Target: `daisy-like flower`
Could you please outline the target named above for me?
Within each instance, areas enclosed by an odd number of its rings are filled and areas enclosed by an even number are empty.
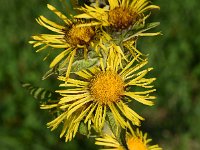
[[[137,49],[135,44],[137,40],[137,37],[142,36],[155,36],[160,34],[160,32],[150,33],[142,33],[144,32],[148,30],[149,29],[140,29],[142,30],[137,32],[135,31],[133,32],[129,30],[133,30],[137,25],[144,26],[145,22],[145,21],[150,15],[150,14],[145,16],[144,13],[145,12],[149,10],[155,9],[159,9],[159,6],[153,5],[150,4],[150,1],[146,0],[108,0],[109,5],[109,9],[108,7],[101,8],[97,5],[91,6],[87,6],[79,8],[83,13],[75,16],[75,18],[82,18],[92,20],[92,22],[86,23],[81,24],[80,26],[92,26],[97,25],[109,27],[111,27],[105,30],[109,34],[111,34],[111,40],[115,41],[115,44],[117,41],[117,46],[121,45],[119,46],[122,48],[120,48],[123,54],[127,51],[134,57],[139,61],[143,60],[143,58],[144,54]],[[118,32],[108,32],[110,31],[114,31],[111,29],[113,29]]]
[[[104,135],[100,138],[96,138],[96,140],[95,144],[97,145],[104,146],[104,148],[102,149],[108,150],[106,149],[113,150],[147,150],[163,150],[157,145],[149,145],[149,143],[153,140],[147,138],[147,133],[143,134],[139,129],[136,129],[136,131],[133,131],[131,128],[131,133],[126,132],[126,146],[124,146],[118,141],[114,135],[108,135],[106,134]]]
[[[84,51],[84,55],[86,59],[89,48],[89,46],[99,45],[98,44],[99,40],[95,40],[98,36],[99,35],[95,28],[96,27],[78,27],[79,24],[83,23],[83,21],[79,19],[75,19],[71,20],[66,17],[65,15],[60,12],[54,7],[53,6],[48,4],[47,7],[53,12],[64,22],[63,25],[61,25],[49,20],[43,16],[41,16],[37,19],[36,20],[40,25],[54,32],[54,34],[42,34],[33,36],[32,35],[33,41],[28,42],[34,45],[32,46],[35,47],[41,47],[36,51],[39,52],[49,47],[53,48],[54,49],[65,49],[60,52],[50,64],[50,68],[54,67],[57,64],[62,60],[63,60],[62,64],[63,66],[68,63],[68,67],[67,69],[66,76],[68,76],[70,72],[71,66],[72,64],[77,51]]]
[[[99,24],[103,26],[110,26],[116,29],[117,30],[127,29],[132,25],[136,23],[141,17],[144,17],[143,13],[146,11],[153,9],[159,9],[159,6],[153,5],[149,5],[150,2],[147,0],[108,0],[109,4],[109,9],[105,8],[101,8],[97,6],[93,6],[95,7],[84,5],[86,6],[79,9],[85,13],[76,16],[76,18],[94,19],[98,20],[96,22],[96,24]]]
[[[135,58],[130,62],[122,69],[119,67],[120,63],[116,55],[112,55],[108,56],[106,63],[100,58],[100,66],[95,66],[88,69],[77,72],[75,72],[73,76],[69,77],[66,84],[66,79],[63,75],[58,78],[65,83],[59,85],[65,89],[56,91],[62,96],[57,106],[64,112],[54,120],[47,125],[53,129],[54,129],[62,122],[64,122],[63,131],[64,133],[66,130],[66,138],[69,134],[78,132],[77,130],[69,128],[65,124],[69,118],[75,116],[71,124],[80,123],[82,120],[86,125],[89,121],[91,128],[91,123],[94,128],[97,132],[101,132],[105,122],[107,111],[111,112],[116,123],[120,125],[123,129],[127,127],[127,122],[130,122],[135,125],[140,125],[140,120],[144,119],[139,115],[126,104],[132,101],[137,101],[145,105],[153,105],[152,99],[156,97],[149,94],[155,91],[155,90],[151,84],[156,78],[150,78],[148,79],[144,77],[152,68],[144,69],[146,70],[139,71],[139,69],[147,64],[147,60],[135,65],[134,67],[130,67],[135,63]],[[52,105],[42,106],[43,109],[50,109]],[[141,91],[136,90],[137,86],[145,89]]]

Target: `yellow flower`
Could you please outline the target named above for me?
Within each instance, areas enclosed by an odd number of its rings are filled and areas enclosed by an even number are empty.
[[[88,69],[76,72],[70,76],[66,84],[66,77],[62,76],[57,78],[65,83],[59,85],[65,89],[56,91],[62,96],[57,106],[64,112],[54,120],[47,124],[54,129],[62,122],[68,122],[68,118],[75,116],[73,121],[70,123],[80,123],[82,120],[85,124],[90,122],[94,128],[97,132],[101,132],[105,122],[107,112],[110,111],[111,112],[116,123],[120,125],[123,129],[127,127],[127,122],[130,122],[135,125],[140,125],[140,120],[144,119],[139,115],[126,104],[132,101],[137,101],[145,105],[153,105],[152,99],[156,97],[149,94],[155,91],[150,84],[156,79],[154,78],[148,79],[144,77],[152,68],[149,68],[145,70],[139,71],[139,69],[148,63],[146,60],[132,67],[131,67],[135,62],[135,58],[130,62],[122,69],[119,68],[120,63],[118,58],[115,54],[107,56],[108,57],[105,63],[103,59],[100,59],[100,66],[95,66]],[[77,130],[67,128],[64,124],[63,129],[65,133],[66,130],[66,135],[68,138],[68,134],[75,133]],[[147,90],[139,91],[135,89],[138,87],[143,88],[147,88]],[[43,109],[50,109],[52,105],[42,106]],[[89,128],[92,128],[90,123]]]
[[[79,9],[85,13],[76,16],[76,18],[95,19],[97,20],[95,24],[97,25],[98,24],[104,26],[110,26],[116,29],[116,30],[127,29],[132,25],[134,24],[140,19],[144,17],[143,13],[148,10],[155,9],[159,9],[159,7],[155,5],[149,5],[150,2],[147,0],[108,0],[109,4],[109,9],[105,8],[101,8],[97,6],[93,6],[95,7],[84,5],[86,6]]]
[[[63,25],[61,25],[49,20],[43,16],[41,16],[37,19],[36,20],[40,25],[54,32],[56,34],[43,34],[32,36],[33,40],[33,41],[28,42],[34,45],[32,46],[35,47],[42,47],[37,50],[37,52],[39,52],[49,47],[50,47],[54,49],[63,49],[60,54],[58,54],[50,64],[50,68],[54,67],[57,64],[62,60],[63,60],[62,65],[65,66],[68,62],[68,68],[66,74],[66,76],[68,76],[70,72],[73,61],[77,51],[81,52],[83,51],[85,59],[87,57],[87,53],[89,49],[89,46],[94,46],[98,45],[98,41],[100,40],[94,40],[98,37],[99,33],[97,32],[95,27],[78,27],[79,24],[83,23],[83,21],[79,19],[79,20],[76,19],[72,20],[68,19],[65,15],[60,12],[55,8],[51,5],[48,4],[47,7],[53,12],[64,22]]]
[[[109,5],[109,9],[108,7],[101,8],[97,6],[99,5],[89,6],[85,5],[85,7],[78,8],[84,13],[75,16],[75,18],[90,20],[92,22],[80,24],[82,25],[79,26],[102,26],[111,27],[104,30],[109,34],[111,38],[110,39],[116,43],[116,46],[120,46],[120,51],[122,51],[122,53],[121,53],[124,58],[129,58],[123,56],[126,52],[126,51],[130,52],[127,54],[130,54],[139,61],[143,60],[145,58],[143,53],[139,51],[136,47],[136,45],[137,37],[144,36],[155,36],[160,34],[160,32],[152,33],[142,33],[150,29],[142,29],[138,32],[133,28],[139,25],[142,26],[146,25],[145,24],[145,20],[150,16],[150,14],[145,16],[144,13],[145,12],[152,9],[159,9],[159,6],[153,5],[150,4],[150,1],[146,0],[108,0]],[[111,29],[113,29],[118,32],[113,32],[113,30]],[[117,50],[116,47],[115,50]]]
[[[96,140],[95,144],[97,145],[104,146],[105,148],[105,150],[107,149],[112,150],[146,150],[163,150],[157,145],[149,145],[149,143],[153,140],[151,139],[147,139],[147,135],[146,133],[144,134],[138,129],[135,130],[137,131],[133,131],[131,128],[131,133],[126,132],[126,146],[122,145],[113,134],[111,135],[106,134],[104,135],[100,138],[96,138]],[[126,147],[128,148],[125,148]]]
[[[142,131],[141,131],[138,129],[135,130],[137,131],[133,131],[133,130],[130,126],[129,128],[131,133],[128,133],[127,131],[126,138],[126,142],[129,150],[162,150],[162,148],[161,148],[157,145],[149,145],[149,144],[152,140],[153,139],[148,139],[147,137],[147,133],[143,134]]]

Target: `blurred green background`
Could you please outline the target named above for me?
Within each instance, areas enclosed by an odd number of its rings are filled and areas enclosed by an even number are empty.
[[[138,46],[146,53],[149,53],[150,61],[150,65],[155,68],[150,75],[158,78],[155,83],[157,90],[157,98],[155,107],[148,107],[142,106],[140,110],[146,119],[142,126],[143,130],[148,132],[150,137],[153,138],[154,143],[158,143],[166,150],[200,150],[200,62],[200,36],[199,32],[200,20],[200,1],[194,0],[180,0],[172,1],[154,0],[153,2],[161,7],[161,11],[155,11],[149,21],[160,21],[161,25],[154,31],[162,31],[163,35],[156,37],[150,37],[142,39]],[[78,135],[75,140],[65,143],[64,140],[59,139],[59,131],[50,132],[46,127],[46,123],[50,120],[48,113],[39,109],[39,102],[31,97],[25,90],[21,88],[20,81],[30,82],[36,85],[46,87],[56,84],[52,81],[41,81],[42,75],[47,71],[50,60],[43,62],[42,60],[45,54],[37,54],[33,48],[28,43],[31,35],[48,31],[36,24],[35,18],[42,14],[51,17],[51,13],[46,7],[46,3],[54,4],[61,8],[59,1],[35,0],[0,0],[0,85],[0,150],[55,150],[81,150],[85,149],[94,150],[97,148],[92,141]]]

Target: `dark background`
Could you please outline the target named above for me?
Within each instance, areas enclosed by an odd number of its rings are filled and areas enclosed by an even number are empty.
[[[166,150],[200,150],[200,82],[200,65],[199,61],[200,57],[200,36],[199,32],[200,20],[200,1],[194,0],[180,0],[172,1],[154,0],[153,2],[161,7],[161,11],[154,11],[149,21],[160,21],[161,25],[153,31],[162,31],[162,36],[143,38],[139,43],[139,48],[145,53],[149,53],[150,65],[155,68],[150,75],[157,78],[155,83],[157,90],[156,94],[157,96],[156,105],[152,107],[148,107],[141,105],[137,111],[145,117],[146,121],[142,125],[142,129],[148,132],[150,137],[153,138],[153,143],[157,143]],[[37,24],[35,18],[41,15],[45,15],[56,20],[56,18],[46,7],[46,3],[54,4],[63,10],[59,1],[35,0],[0,0],[0,150],[55,150],[65,150],[98,149],[91,140],[78,135],[72,142],[65,143],[64,140],[59,139],[59,130],[52,132],[45,125],[50,119],[48,113],[39,109],[39,102],[31,97],[25,90],[21,88],[20,81],[30,82],[36,85],[46,87],[50,87],[55,85],[52,80],[41,81],[42,76],[48,68],[49,60],[43,62],[44,53],[38,54],[28,43],[31,35],[48,31]]]

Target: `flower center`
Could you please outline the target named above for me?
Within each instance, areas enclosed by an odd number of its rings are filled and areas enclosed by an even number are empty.
[[[90,88],[90,92],[95,101],[99,102],[103,104],[107,104],[111,102],[115,102],[119,100],[120,100],[120,96],[121,96],[124,90],[124,83],[121,77],[116,73],[114,73],[110,71],[105,71],[107,72],[101,72],[94,77],[91,81],[89,86]]]
[[[93,31],[92,27],[76,27],[74,24],[72,27],[67,33],[65,38],[68,43],[74,46],[81,45],[81,46],[83,45],[87,45],[93,37],[95,34],[94,29]]]
[[[144,144],[142,140],[143,139],[137,138],[131,137],[133,138],[129,138],[127,142],[128,148],[130,150],[147,150],[146,144]]]
[[[127,9],[121,7],[118,7],[114,8],[115,9],[109,11],[109,21],[112,27],[113,27],[118,30],[121,29],[125,29],[129,27],[131,25],[136,21],[138,15],[135,13],[134,13]]]

